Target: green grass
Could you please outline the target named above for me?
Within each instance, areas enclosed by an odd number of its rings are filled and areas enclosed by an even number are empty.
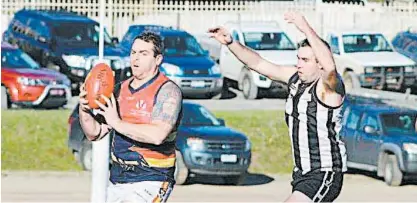
[[[17,110],[1,111],[1,134],[2,144],[1,155],[2,163],[1,170],[81,170],[74,159],[67,146],[67,121],[70,111],[55,110],[53,111]]]
[[[70,111],[65,111],[61,110],[53,111],[15,110],[2,111],[1,117],[2,121],[1,131],[2,137],[2,149],[1,153],[2,163],[2,170],[51,170],[62,171],[81,170],[67,146],[67,121]],[[292,163],[290,143],[282,111],[223,111],[219,112],[214,112],[217,116],[225,119],[228,126],[243,132],[248,135],[252,143],[252,163],[249,171],[259,173],[286,173],[291,171]]]
[[[249,137],[252,143],[252,162],[249,171],[253,172],[274,173],[289,173],[292,169],[292,156],[291,145],[287,127],[285,123],[284,115],[284,111],[239,111],[233,112],[227,111],[229,112],[215,112],[218,117],[225,119],[226,125],[244,133]]]

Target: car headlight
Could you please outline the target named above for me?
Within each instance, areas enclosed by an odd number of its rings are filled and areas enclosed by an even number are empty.
[[[249,151],[251,148],[251,144],[250,140],[246,140],[245,147],[245,151]]]
[[[417,153],[417,144],[411,143],[404,143],[403,145],[403,149],[409,153]]]
[[[83,56],[73,55],[62,55],[63,60],[65,61],[68,66],[75,67],[85,67],[86,60]]]
[[[374,72],[374,68],[372,67],[365,67],[365,73],[373,73]]]
[[[404,72],[405,71],[407,73],[411,73],[415,71],[415,68],[417,68],[416,66],[405,66]]]
[[[172,64],[166,63],[162,63],[164,64],[161,64],[162,69],[160,70],[163,72],[167,75],[182,75],[183,73],[184,72],[180,69],[181,68],[177,66]]]
[[[19,83],[26,86],[44,86],[47,85],[43,83],[40,79],[36,79],[24,77],[20,77],[17,79],[18,83]]]
[[[213,66],[212,66],[210,70],[211,70],[211,74],[220,74],[221,72],[221,71],[220,67],[216,64]]]
[[[123,58],[124,66],[125,68],[130,67],[131,67],[130,61],[130,57],[128,56]]]
[[[187,145],[193,150],[203,150],[204,148],[204,143],[202,139],[193,137],[191,137],[187,139]]]

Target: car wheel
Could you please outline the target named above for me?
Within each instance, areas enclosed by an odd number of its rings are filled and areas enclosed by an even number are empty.
[[[85,139],[83,142],[82,147],[80,151],[80,162],[83,169],[87,171],[91,171],[92,169],[92,143]]]
[[[223,179],[226,184],[235,185],[243,185],[245,181],[246,175],[246,173],[244,173],[239,175],[227,176],[223,177]]]
[[[4,109],[8,109],[10,107],[9,98],[7,92],[7,90],[5,86],[1,86],[1,108]]]
[[[385,165],[384,178],[385,181],[387,185],[392,186],[397,186],[401,185],[403,175],[400,169],[398,164],[397,157],[394,155],[388,155],[387,158]]]
[[[254,84],[249,75],[251,73],[246,72],[243,78],[242,84],[242,88],[243,94],[245,99],[256,99],[258,96],[258,87]]]
[[[183,185],[187,183],[188,181],[188,179],[189,171],[184,162],[181,152],[180,152],[176,150],[176,161],[175,166],[176,166],[174,174],[174,177],[177,185]]]

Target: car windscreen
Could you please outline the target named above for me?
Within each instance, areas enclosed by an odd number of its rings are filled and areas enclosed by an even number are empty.
[[[204,51],[194,37],[190,36],[166,36],[163,38],[164,48],[165,48],[164,52],[164,56],[200,56],[204,55]]]
[[[382,122],[384,127],[384,131],[388,133],[394,133],[412,135],[416,135],[417,137],[416,126],[416,120],[417,114],[415,113],[391,113],[389,114],[382,114],[381,117]]]
[[[245,43],[247,46],[255,50],[296,50],[295,46],[290,40],[285,33],[279,32],[247,32],[243,34]]]
[[[220,125],[220,123],[215,116],[204,107],[197,105],[184,105],[183,112],[183,116],[181,122],[182,125],[201,126],[216,126]]]
[[[53,25],[53,31],[57,39],[57,43],[63,42],[69,45],[74,44],[74,45],[79,44],[89,45],[93,44],[98,45],[99,41],[99,25],[92,23],[70,22],[61,22]],[[104,28],[104,44],[111,44],[111,37]]]
[[[2,67],[15,68],[21,68],[38,69],[39,65],[27,54],[21,51],[16,49],[12,50],[2,49],[1,54],[1,65]]]
[[[351,34],[347,35],[343,35],[343,41],[344,51],[347,53],[362,52],[392,52],[393,50],[386,39],[382,34]]]

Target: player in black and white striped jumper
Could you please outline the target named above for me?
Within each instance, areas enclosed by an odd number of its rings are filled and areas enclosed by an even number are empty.
[[[345,90],[343,82],[340,76],[337,72],[334,60],[329,45],[317,35],[302,15],[296,12],[287,12],[284,17],[287,22],[294,24],[307,38],[299,43],[297,67],[274,64],[264,59],[257,53],[233,40],[229,32],[224,27],[217,27],[209,30],[210,35],[229,48],[233,54],[249,68],[273,80],[287,82],[289,89],[289,95],[287,99],[285,116],[291,138],[294,161],[293,182],[292,180],[293,194],[285,201],[289,202],[320,201],[330,202],[335,200],[341,192],[343,181],[343,174],[346,170],[346,151],[344,143],[339,139],[339,132],[341,128],[341,110],[345,95]]]

